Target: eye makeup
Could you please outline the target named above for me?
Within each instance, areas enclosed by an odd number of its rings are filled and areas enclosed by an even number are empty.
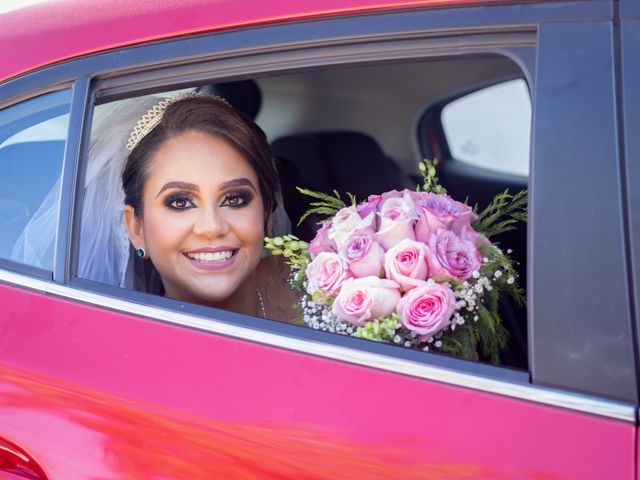
[[[193,208],[195,207],[193,195],[187,192],[175,192],[169,194],[163,199],[163,203],[167,208],[178,211]]]
[[[232,208],[241,208],[247,206],[254,198],[254,192],[246,188],[240,189],[234,190],[226,194],[225,195],[221,206],[224,206]]]

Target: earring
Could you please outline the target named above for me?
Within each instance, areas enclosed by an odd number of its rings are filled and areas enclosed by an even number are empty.
[[[144,248],[140,247],[135,249],[135,253],[136,257],[141,258],[145,258],[146,254]]]

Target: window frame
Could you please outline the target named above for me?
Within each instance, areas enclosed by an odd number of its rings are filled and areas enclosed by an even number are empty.
[[[549,396],[549,390],[530,381],[528,372],[515,378],[508,369],[401,349],[388,345],[376,344],[273,322],[253,324],[250,317],[194,305],[186,306],[173,300],[137,292],[129,292],[80,279],[71,274],[77,254],[76,235],[68,236],[77,230],[81,208],[77,185],[82,185],[83,168],[91,127],[88,114],[94,103],[164,89],[170,85],[176,88],[194,81],[205,68],[207,80],[240,78],[255,70],[242,65],[243,60],[265,59],[269,54],[301,56],[292,69],[319,67],[322,62],[310,63],[308,53],[314,48],[325,53],[337,47],[366,47],[366,43],[391,46],[394,40],[407,43],[421,36],[434,43],[438,34],[451,42],[433,51],[440,55],[474,51],[474,43],[468,38],[504,38],[510,32],[535,38],[540,24],[549,21],[608,18],[608,2],[595,1],[583,6],[575,2],[559,3],[552,10],[533,4],[395,11],[297,22],[186,37],[114,50],[48,67],[0,85],[0,98],[16,97],[51,82],[76,81],[79,86],[77,98],[74,90],[74,109],[70,127],[78,138],[74,140],[75,155],[66,155],[64,196],[61,200],[61,215],[65,215],[65,227],[61,230],[56,251],[60,253],[60,260],[56,259],[55,290],[66,296],[77,290],[79,296],[95,294],[139,304],[149,305],[153,310],[183,311],[197,318],[213,316],[212,322],[248,325],[253,329],[325,344],[344,346],[355,350],[376,353],[395,361],[427,368],[440,367],[515,387],[522,386],[529,394],[532,389]],[[532,48],[516,44],[510,52],[505,45],[496,45],[494,53],[518,55],[515,59],[530,76],[529,85],[535,85],[537,43]],[[558,388],[569,390],[550,392],[557,395],[586,399],[570,390],[571,381]],[[360,48],[360,61],[372,61],[372,51]],[[207,61],[216,62],[220,68],[216,76],[204,66]],[[627,404],[604,399],[600,401],[607,407],[614,405],[627,408]],[[233,71],[228,63],[235,60],[240,62]],[[536,318],[529,314],[529,330]],[[597,392],[587,399],[599,400]],[[183,72],[193,67],[190,77]],[[333,57],[327,64],[338,65]],[[397,53],[392,47],[388,58]],[[406,58],[416,58],[414,51]],[[270,66],[282,71],[281,66]]]
[[[524,384],[529,383],[529,372],[451,358],[426,359],[423,353],[390,345],[367,342],[361,342],[357,339],[314,331],[306,327],[285,325],[275,322],[266,328],[262,319],[193,304],[187,304],[174,300],[140,292],[125,290],[80,278],[73,272],[70,284],[86,289],[103,292],[108,295],[129,299],[133,302],[174,309],[179,311],[271,332],[275,330],[293,339],[301,339],[333,345],[347,346],[359,350],[391,356],[424,364],[452,367],[464,372]],[[209,82],[234,79],[234,72],[223,76],[216,76],[217,68],[227,71],[229,66],[219,66],[220,60],[213,59],[196,65],[160,67],[154,70],[95,81],[92,93],[97,105],[138,95],[153,93],[196,85],[204,79]],[[329,47],[332,51],[343,50],[348,53],[349,59],[342,66],[369,64],[374,56],[373,47],[367,43],[359,45],[363,53],[353,54],[354,46],[350,44]],[[431,40],[412,40],[407,50],[412,52],[411,59],[425,59],[442,56],[440,45],[433,49]],[[297,57],[298,51],[293,50],[293,60],[288,70],[299,71],[302,63],[307,68],[319,66],[307,58],[301,60]],[[385,49],[376,60],[380,62],[397,59],[398,46],[394,44],[390,60]],[[326,47],[321,45],[312,50],[321,58],[326,57]],[[425,43],[423,55],[415,55],[417,43]],[[260,63],[269,63],[270,52],[260,55]],[[276,52],[282,65],[289,53]],[[523,35],[518,31],[518,49],[522,49]],[[503,42],[499,42],[501,52],[509,50]],[[74,251],[77,252],[78,235],[74,235]],[[527,37],[531,43],[534,39],[533,32],[528,32]],[[79,213],[82,209],[78,196],[76,208]],[[233,59],[233,63],[242,63],[242,57]],[[77,223],[73,231],[79,232],[81,226]],[[84,144],[88,145],[90,140],[87,135]],[[367,58],[364,62],[360,56],[367,54]],[[313,48],[306,46],[305,54]],[[240,67],[246,76],[247,68]],[[82,165],[79,178],[83,177]],[[81,164],[86,165],[86,157]],[[335,66],[336,62],[332,60],[331,65]],[[75,220],[81,220],[79,214]],[[281,68],[280,73],[287,72]]]
[[[305,44],[302,50],[296,46],[285,51],[278,47],[271,49],[260,43],[262,53],[247,58],[242,55],[227,58],[226,52],[210,54],[212,58],[200,59],[195,64],[164,65],[96,80],[92,86],[92,95],[97,105],[134,96],[182,88],[221,80],[229,81],[242,76],[265,74],[272,71],[275,63],[279,74],[329,66],[349,66],[397,61],[398,57],[408,60],[426,60],[450,55],[499,54],[513,59],[518,63],[527,63],[529,76],[533,78],[535,33],[533,29],[518,27],[516,31],[497,34],[476,33],[479,47],[473,42],[466,48],[459,48],[460,38],[449,33],[445,39],[415,38],[405,39],[403,33],[385,34],[382,44],[378,39],[366,38],[349,41],[337,46],[325,40],[313,45]],[[517,383],[530,383],[529,372],[451,358],[438,357],[435,361],[422,353],[390,345],[358,341],[357,339],[319,332],[305,327],[273,325],[268,328],[261,324],[264,320],[253,321],[251,317],[207,307],[184,303],[144,293],[118,290],[120,297],[136,302],[144,301],[147,305],[160,306],[211,318],[220,319],[262,330],[285,329],[287,336],[331,344],[348,346],[359,350],[382,354],[430,365],[445,366],[466,372]],[[79,278],[72,272],[72,285],[117,294],[111,287]],[[78,235],[74,235],[73,259],[78,259]],[[81,198],[77,198],[76,210],[82,212]],[[85,146],[89,143],[88,133],[90,129],[86,128]],[[81,170],[78,185],[82,185],[83,170]],[[467,36],[463,29],[459,35]],[[495,47],[486,47],[493,43]]]

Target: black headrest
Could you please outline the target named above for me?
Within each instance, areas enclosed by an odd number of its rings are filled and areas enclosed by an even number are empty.
[[[201,91],[220,96],[227,100],[233,106],[244,113],[251,118],[255,120],[261,107],[262,101],[262,95],[259,88],[253,79],[244,80],[208,85],[200,88],[199,91]]]
[[[326,169],[330,172],[330,179],[334,188],[341,192],[349,192],[355,195],[358,201],[362,201],[372,194],[379,194],[392,189],[412,188],[413,184],[406,174],[404,174],[395,162],[385,154],[377,142],[370,136],[360,132],[342,131],[318,133],[314,135],[322,149],[322,155],[325,160]]]
[[[339,131],[287,136],[273,142],[272,150],[280,162],[280,173],[283,197],[287,212],[294,223],[309,207],[309,198],[303,196],[295,190],[295,185],[330,194],[334,189],[342,194],[351,193],[355,195],[358,201],[362,201],[372,194],[378,194],[394,189],[413,188],[414,184],[400,169],[392,159],[386,156],[375,140],[369,136],[360,132]],[[294,229],[294,233],[302,238],[308,239],[314,236],[317,218],[311,217],[299,227]]]

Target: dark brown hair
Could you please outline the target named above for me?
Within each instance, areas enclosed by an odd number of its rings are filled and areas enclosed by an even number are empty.
[[[141,217],[143,209],[142,201],[143,189],[149,173],[150,160],[166,141],[186,131],[194,130],[218,136],[229,142],[250,164],[256,173],[264,206],[265,223],[277,206],[276,196],[279,186],[278,176],[271,151],[264,132],[248,116],[216,97],[203,95],[178,100],[168,106],[159,124],[139,142],[129,155],[122,176],[122,182],[125,195],[125,204],[133,206],[136,216]]]

